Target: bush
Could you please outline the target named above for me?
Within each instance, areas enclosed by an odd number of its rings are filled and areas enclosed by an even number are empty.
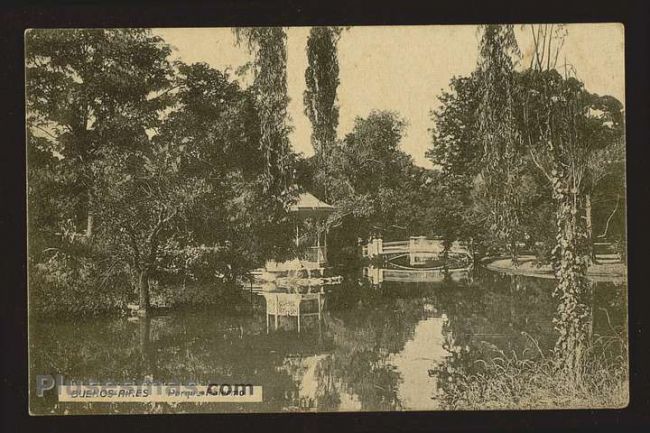
[[[439,370],[435,372],[444,391],[442,397],[445,408],[455,410],[518,409],[621,408],[626,406],[629,400],[628,379],[627,346],[622,339],[609,337],[605,339],[599,339],[587,352],[579,378],[558,368],[555,360],[540,353],[536,358],[522,358],[513,353],[507,354],[490,344],[496,356],[476,361],[471,372],[442,367],[444,374]],[[618,355],[612,356],[612,344],[618,345]]]
[[[246,292],[242,288],[233,283],[229,283],[224,281],[218,282],[213,279],[208,280],[188,281],[186,283],[152,282],[151,287],[151,305],[154,307],[165,307],[180,308],[184,307],[201,308],[212,308],[215,306],[222,306],[235,307],[243,302],[242,294]]]
[[[127,300],[132,291],[126,274],[105,274],[99,267],[93,258],[82,256],[77,256],[58,250],[50,257],[40,262],[30,263],[29,280],[29,300],[30,314],[35,314],[40,316],[62,314],[93,314],[125,310]]]

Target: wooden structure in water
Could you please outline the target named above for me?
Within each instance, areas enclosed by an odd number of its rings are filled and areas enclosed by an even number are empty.
[[[295,221],[295,244],[296,254],[292,259],[281,262],[268,259],[263,269],[254,272],[255,278],[255,285],[264,289],[268,283],[282,287],[298,287],[318,285],[337,284],[341,283],[341,276],[331,275],[331,269],[327,267],[327,235],[328,229],[327,218],[336,208],[318,199],[310,193],[301,193],[297,202],[290,209]]]
[[[269,332],[271,317],[273,317],[274,329],[278,330],[280,317],[297,317],[297,332],[301,333],[301,323],[304,318],[311,317],[317,317],[318,321],[319,332],[321,331],[322,309],[324,299],[322,293],[310,293],[306,294],[296,293],[266,292],[262,292],[266,302],[266,320],[267,334]]]
[[[306,192],[299,195],[297,203],[290,208],[290,211],[296,215],[297,221],[295,228],[295,232],[296,236],[295,241],[296,247],[299,252],[298,259],[305,262],[312,263],[319,267],[327,265],[327,227],[325,223],[327,218],[336,208],[320,200],[310,193]],[[306,230],[310,225],[313,230]]]

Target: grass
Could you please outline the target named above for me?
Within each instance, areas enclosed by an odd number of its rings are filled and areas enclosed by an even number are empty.
[[[493,346],[496,355],[489,359],[476,361],[474,374],[458,374],[446,389],[444,401],[448,409],[464,410],[539,409],[625,408],[629,401],[627,350],[625,342],[617,337],[598,338],[593,346],[589,348],[581,367],[582,376],[578,379],[558,368],[555,360],[542,354],[534,359],[520,358],[514,353],[507,354]],[[612,346],[616,346],[618,355],[612,355]]]

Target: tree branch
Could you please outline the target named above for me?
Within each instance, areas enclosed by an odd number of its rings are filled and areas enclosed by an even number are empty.
[[[528,145],[530,155],[533,162],[544,175],[551,184],[554,182],[546,170],[539,161],[534,152],[533,147],[529,145],[529,147]]]
[[[607,220],[604,232],[600,235],[597,237],[602,238],[606,237],[611,220],[618,209],[620,198],[619,194],[618,196],[617,194],[616,203],[614,209]]]

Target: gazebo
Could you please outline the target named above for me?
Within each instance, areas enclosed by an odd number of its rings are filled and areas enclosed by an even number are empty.
[[[296,214],[297,218],[295,229],[296,236],[295,241],[298,252],[298,258],[303,261],[314,263],[318,266],[322,266],[327,264],[327,228],[323,225],[327,218],[336,208],[320,200],[310,193],[306,192],[299,195],[297,202],[290,209],[291,212]],[[311,225],[316,230],[304,230]]]
[[[300,194],[295,204],[291,206],[289,210],[293,217],[295,228],[295,240],[296,252],[293,258],[280,262],[271,259],[267,260],[264,268],[257,271],[255,280],[262,292],[282,292],[290,288],[289,294],[308,294],[312,293],[313,288],[325,285],[338,284],[343,280],[341,276],[327,275],[327,218],[336,208],[320,200],[310,193],[305,192]],[[271,305],[276,299],[267,298],[267,305]],[[276,315],[283,315],[272,308]],[[299,310],[301,315],[304,311]],[[298,304],[302,301],[298,300]]]

